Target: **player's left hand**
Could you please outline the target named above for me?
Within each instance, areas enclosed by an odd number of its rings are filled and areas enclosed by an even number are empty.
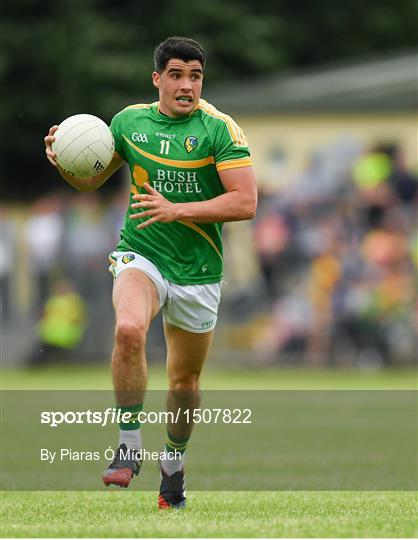
[[[147,217],[150,218],[137,226],[137,229],[142,229],[151,225],[156,222],[168,223],[176,220],[177,218],[176,205],[167,200],[163,195],[153,188],[148,183],[144,183],[144,187],[148,193],[135,195],[132,197],[139,202],[131,204],[131,209],[144,208],[147,210],[134,214],[130,215],[130,219],[141,219]]]

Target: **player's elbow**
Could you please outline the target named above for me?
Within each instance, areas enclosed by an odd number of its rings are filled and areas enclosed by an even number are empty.
[[[248,199],[245,203],[244,212],[243,211],[244,216],[242,219],[246,220],[250,220],[254,218],[256,216],[257,204],[257,197],[255,196],[253,197]]]
[[[248,211],[248,215],[247,219],[251,219],[255,218],[256,214],[257,206],[257,202],[255,201],[256,202],[252,203]]]
[[[104,182],[107,178],[102,175],[99,175],[91,177],[85,178],[80,181],[76,187],[77,187],[78,191],[85,193],[86,192],[90,192],[94,191],[100,187]]]

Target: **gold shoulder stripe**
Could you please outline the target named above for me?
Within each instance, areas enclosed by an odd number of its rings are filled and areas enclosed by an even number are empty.
[[[156,156],[143,150],[136,145],[131,141],[124,135],[122,135],[126,142],[140,154],[149,159],[156,162],[166,165],[170,165],[179,168],[184,168],[188,169],[204,167],[210,164],[214,164],[214,156],[209,156],[205,158],[197,160],[173,160]]]
[[[210,236],[202,229],[193,222],[186,220],[178,220],[178,222],[192,229],[203,237],[208,241],[222,261],[223,261],[222,255],[215,244]]]
[[[137,109],[146,109],[150,108],[151,105],[149,104],[132,104],[134,105],[129,105],[117,113],[116,113],[115,117],[119,115],[128,110]]]
[[[212,105],[205,101],[204,99],[199,100],[198,108],[204,111],[208,115],[221,120],[226,124],[229,133],[232,141],[234,145],[248,147],[248,142],[244,133],[242,129],[238,125],[230,116],[219,111]]]
[[[150,108],[151,104],[132,104],[134,105],[130,105],[124,108],[123,110],[134,109],[139,109]]]
[[[232,119],[232,118],[225,114],[218,111],[215,107],[204,100],[200,100],[199,103],[198,108],[202,109],[208,115],[221,120],[226,124],[232,140],[233,140],[234,144],[240,139],[240,135],[238,126]]]
[[[245,157],[247,158],[242,158],[233,160],[229,160],[218,163],[216,165],[217,170],[219,171],[236,168],[252,166],[252,162],[250,157]]]

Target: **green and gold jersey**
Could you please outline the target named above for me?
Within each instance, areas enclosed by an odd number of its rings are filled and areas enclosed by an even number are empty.
[[[187,117],[173,118],[161,114],[158,103],[131,105],[114,116],[110,127],[115,139],[115,149],[128,164],[131,172],[131,202],[135,202],[132,196],[145,191],[142,185],[146,182],[173,203],[209,200],[225,192],[217,171],[251,165],[247,141],[243,132],[234,121],[204,100],[200,100],[195,110]],[[139,212],[129,206],[117,250],[137,252],[155,264],[166,279],[179,284],[201,284],[221,281],[223,272],[222,241],[222,223],[198,224],[184,220],[167,223],[156,223],[138,231],[137,226],[142,220],[129,220],[130,214]]]

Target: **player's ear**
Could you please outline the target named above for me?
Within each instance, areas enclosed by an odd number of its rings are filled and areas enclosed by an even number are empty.
[[[152,79],[153,85],[157,88],[161,87],[160,86],[160,74],[156,71],[155,70],[152,74]]]

